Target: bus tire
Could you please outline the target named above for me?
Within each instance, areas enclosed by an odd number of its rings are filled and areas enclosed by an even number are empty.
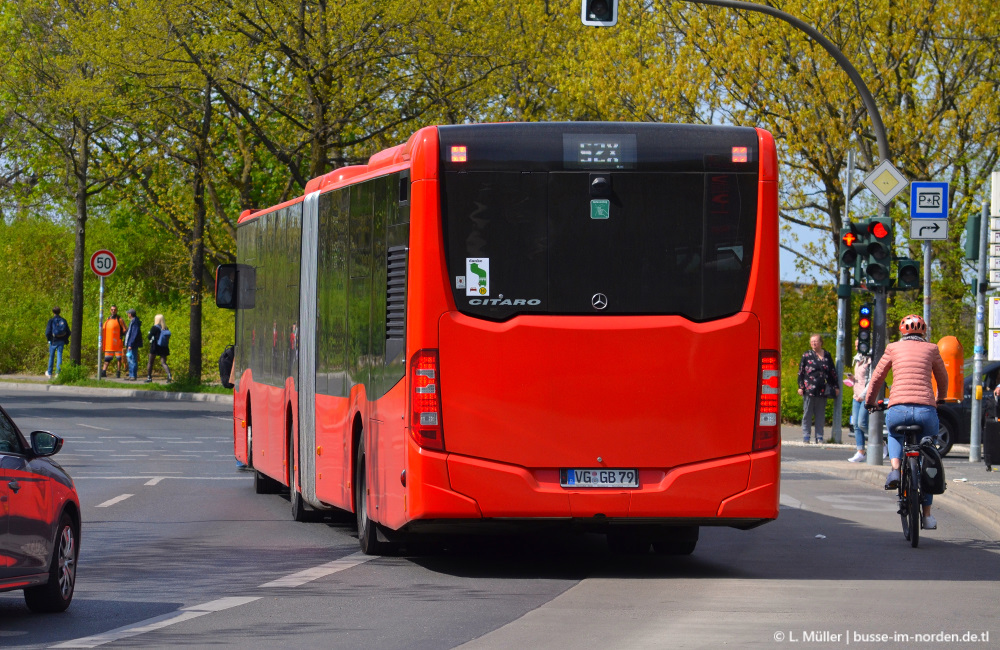
[[[297,484],[294,460],[294,449],[292,439],[289,437],[288,446],[288,474],[289,494],[293,520],[297,522],[312,522],[321,519],[321,512],[312,509],[306,504],[300,492],[295,485]]]
[[[392,549],[392,544],[378,539],[377,524],[368,517],[367,495],[368,491],[366,465],[366,456],[363,431],[362,437],[358,447],[357,457],[355,467],[355,509],[359,542],[362,552],[368,555],[384,555],[390,553]]]
[[[698,541],[699,531],[698,525],[688,527],[680,527],[667,529],[659,536],[653,540],[652,544],[654,552],[659,555],[677,556],[690,555],[694,552]]]

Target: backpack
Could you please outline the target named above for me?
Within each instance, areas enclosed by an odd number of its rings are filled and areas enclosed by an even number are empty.
[[[230,389],[234,387],[234,383],[230,383],[230,378],[234,364],[235,352],[235,347],[232,345],[228,345],[220,357],[219,362],[219,368],[221,383],[223,387]]]
[[[161,329],[157,343],[158,348],[169,348],[169,341],[171,333],[169,329]]]
[[[923,458],[923,469],[920,475],[921,490],[926,493],[935,495],[944,493],[946,488],[945,472],[941,455],[938,450],[929,439],[924,439],[920,447]]]
[[[52,335],[54,339],[62,339],[69,336],[69,329],[67,321],[59,315],[54,320],[52,326]]]

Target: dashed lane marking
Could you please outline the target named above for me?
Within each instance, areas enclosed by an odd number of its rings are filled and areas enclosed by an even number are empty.
[[[79,426],[92,429],[104,431],[111,431],[111,429],[109,429],[102,427],[84,424],[82,423],[76,423],[77,426]]]
[[[53,646],[55,648],[92,648],[123,639],[159,630],[172,625],[197,618],[212,613],[244,605],[260,599],[262,597],[227,597],[199,605],[184,607],[174,612],[122,627],[100,634],[69,641]]]
[[[108,500],[94,507],[102,508],[109,507],[125,500],[133,496],[133,494],[123,494]]]
[[[375,557],[359,552],[310,569],[304,570],[258,586],[262,588],[283,587],[297,587],[320,578],[348,569],[373,559]]]

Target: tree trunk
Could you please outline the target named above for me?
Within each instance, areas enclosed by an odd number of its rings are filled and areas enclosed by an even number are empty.
[[[212,86],[210,82],[204,89],[203,117],[197,145],[196,162],[193,172],[193,185],[194,221],[190,238],[191,274],[189,287],[191,296],[189,327],[189,361],[188,376],[191,381],[201,384],[202,370],[202,308],[203,280],[205,269],[205,253],[204,236],[206,217],[205,179],[212,111]]]
[[[84,129],[78,160],[74,166],[74,174],[76,183],[75,196],[76,213],[75,218],[76,227],[73,272],[72,310],[71,321],[70,361],[81,365],[84,309],[84,292],[83,288],[85,267],[87,261],[85,238],[87,215],[87,194],[89,155],[89,137]]]

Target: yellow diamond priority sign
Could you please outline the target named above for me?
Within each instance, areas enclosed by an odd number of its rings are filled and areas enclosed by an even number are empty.
[[[908,180],[887,160],[879,164],[864,180],[865,186],[874,193],[882,204],[886,205],[908,185]]]

